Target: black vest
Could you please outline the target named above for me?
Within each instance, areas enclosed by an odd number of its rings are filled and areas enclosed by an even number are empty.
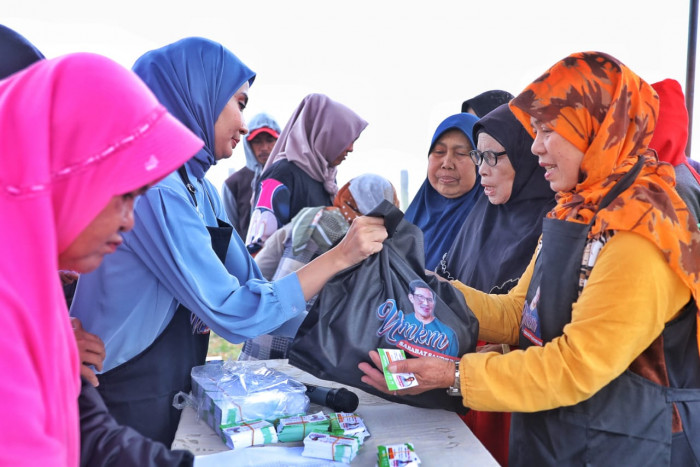
[[[700,370],[696,332],[696,305],[692,298],[677,318],[667,324],[657,343],[659,351],[661,342],[670,386],[663,386],[628,370],[587,400],[573,406],[532,413],[516,413],[512,414],[509,456],[509,466],[628,465],[643,465],[658,466],[669,465],[688,466],[700,463]],[[572,304],[578,299],[578,284],[583,252],[591,224],[579,224],[553,219],[544,219],[542,244],[525,300],[520,336],[520,348],[524,350],[533,345],[542,345],[563,334],[563,327],[571,321]],[[639,171],[634,169],[622,178],[601,203],[601,209],[631,184]],[[674,433],[672,429],[677,427],[679,421],[683,429]],[[624,340],[624,329],[619,337]]]

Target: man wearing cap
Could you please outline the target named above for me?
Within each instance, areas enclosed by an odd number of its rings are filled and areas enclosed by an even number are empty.
[[[258,183],[263,169],[281,130],[276,121],[266,113],[259,113],[252,118],[249,123],[249,133],[243,141],[246,159],[246,166],[231,175],[224,183],[222,190],[224,206],[231,223],[241,237],[245,239],[249,224],[252,199],[254,188]]]

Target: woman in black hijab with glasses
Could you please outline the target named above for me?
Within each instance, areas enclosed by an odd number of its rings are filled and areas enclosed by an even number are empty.
[[[473,134],[478,148],[470,154],[478,168],[485,194],[476,203],[459,232],[450,250],[438,266],[437,273],[449,279],[455,279],[481,291],[498,294],[506,293],[516,284],[529,262],[542,231],[542,219],[555,205],[554,194],[544,176],[544,169],[538,165],[538,159],[531,152],[532,139],[512,113],[507,104],[502,104],[474,124]],[[510,420],[510,414],[497,412],[483,412],[471,410],[463,419],[481,442],[501,464],[507,463]]]
[[[544,169],[539,166],[537,159],[531,152],[532,139],[515,118],[506,103],[485,116],[476,123],[473,130],[478,149],[471,154],[478,166],[484,193],[466,219],[449,252],[445,255],[437,269],[437,273],[448,279],[456,279],[474,288],[490,293],[506,293],[517,281],[529,262],[541,232],[542,218],[555,205],[554,194],[544,176]],[[498,175],[506,166],[511,166],[514,173],[509,181]]]

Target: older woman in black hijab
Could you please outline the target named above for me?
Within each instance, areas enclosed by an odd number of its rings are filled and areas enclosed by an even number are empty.
[[[538,165],[538,160],[531,152],[532,139],[512,113],[507,104],[503,104],[479,120],[472,129],[478,149],[470,154],[479,168],[484,195],[479,199],[460,230],[450,250],[437,268],[438,273],[450,279],[456,279],[476,289],[490,293],[506,293],[516,284],[529,262],[542,230],[542,219],[555,204],[554,194],[544,176],[544,169]],[[497,460],[503,464],[508,460],[510,413],[472,411],[463,418],[468,426]]]
[[[474,288],[491,293],[506,293],[516,283],[529,262],[541,232],[542,218],[555,205],[554,194],[544,176],[544,169],[538,165],[538,160],[531,152],[532,139],[515,118],[507,105],[503,104],[475,123],[473,132],[479,149],[472,154],[478,163],[483,185],[489,185],[488,171],[497,169],[499,165],[511,164],[514,174],[510,187],[510,195],[505,199],[490,199],[488,190],[476,204],[465,221],[449,251],[438,266],[437,273],[449,279],[456,279]],[[497,148],[503,147],[504,154],[485,150],[485,142],[489,136],[497,142]],[[503,190],[509,187],[495,186],[494,190]]]

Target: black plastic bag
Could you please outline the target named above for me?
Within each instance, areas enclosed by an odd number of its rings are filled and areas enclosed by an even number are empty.
[[[459,397],[448,396],[444,389],[437,389],[415,396],[391,396],[384,394],[361,382],[362,372],[356,367],[360,361],[369,361],[368,352],[380,348],[402,348],[408,356],[431,355],[455,359],[464,354],[475,350],[478,333],[478,321],[466,304],[463,295],[451,285],[425,273],[422,231],[418,227],[403,219],[403,212],[385,200],[370,215],[384,218],[389,237],[385,242],[383,250],[357,265],[340,272],[325,285],[298,331],[290,347],[289,363],[317,377],[356,387],[389,400],[421,407],[446,409],[462,413],[466,412]]]

